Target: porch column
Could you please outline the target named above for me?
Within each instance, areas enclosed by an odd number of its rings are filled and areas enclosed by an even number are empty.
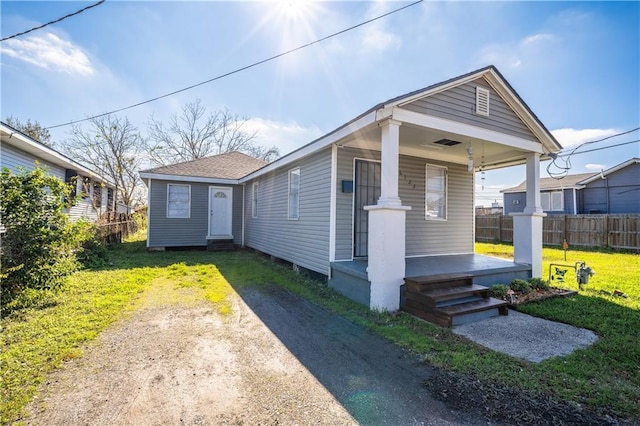
[[[540,199],[540,164],[539,155],[535,153],[528,153],[526,161],[526,204],[523,213],[510,213],[513,217],[514,259],[515,263],[524,263],[532,265],[532,277],[542,277],[542,271],[543,219],[546,215],[542,209]]]
[[[398,193],[399,157],[399,130],[400,122],[389,119],[379,124],[381,128],[381,147],[382,151],[381,174],[381,195],[376,205],[363,207],[368,211],[369,222],[368,227],[368,266],[367,271],[370,284],[370,308],[375,310],[392,311],[398,310],[400,306],[400,287],[403,283],[405,272],[405,220],[406,212],[410,207],[402,205]]]

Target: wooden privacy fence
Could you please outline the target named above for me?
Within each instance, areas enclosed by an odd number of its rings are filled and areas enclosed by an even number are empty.
[[[620,249],[640,250],[640,215],[550,215],[543,218],[543,244],[561,246],[565,239],[570,246],[597,247],[608,247]],[[491,241],[508,242],[513,242],[513,218],[509,216],[476,216],[476,241],[483,242]]]
[[[134,233],[138,230],[138,225],[131,215],[122,213],[120,214],[114,214],[112,213],[107,216],[103,217],[97,225],[99,232],[99,236],[105,244],[121,243],[122,239]]]

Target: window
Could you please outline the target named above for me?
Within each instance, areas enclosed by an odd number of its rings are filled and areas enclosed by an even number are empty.
[[[255,181],[252,185],[252,217],[257,219],[258,215],[258,189],[259,183]]]
[[[543,192],[540,194],[541,202],[541,206],[544,211],[564,211],[563,202],[563,191],[554,191],[552,192]]]
[[[178,184],[167,184],[167,218],[190,218],[190,185]]]
[[[447,168],[445,167],[426,164],[426,183],[425,206],[425,219],[435,219],[446,220],[447,208]]]
[[[296,168],[289,171],[288,198],[288,219],[295,220],[299,219],[299,204],[300,182],[300,169]]]

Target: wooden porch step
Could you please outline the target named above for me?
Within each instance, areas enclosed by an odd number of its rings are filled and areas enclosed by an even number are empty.
[[[426,310],[414,307],[409,304],[405,304],[402,309],[406,312],[440,326],[449,328],[458,323],[462,323],[461,318],[483,312],[496,311],[501,315],[508,315],[508,311],[507,302],[492,298],[487,298],[461,304],[453,305],[431,310]]]
[[[406,289],[409,291],[418,293],[427,290],[431,290],[435,289],[471,285],[473,281],[473,276],[468,274],[442,274],[440,275],[436,275],[412,277],[406,277],[405,280]]]
[[[472,284],[468,285],[431,289],[431,288],[421,291],[419,294],[425,297],[433,300],[437,304],[438,302],[464,298],[470,296],[479,296],[483,298],[488,298],[490,290],[488,287],[479,285]]]

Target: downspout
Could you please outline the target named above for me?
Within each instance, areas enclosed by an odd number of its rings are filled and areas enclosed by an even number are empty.
[[[331,165],[330,188],[330,202],[329,206],[330,210],[329,215],[329,255],[328,278],[331,279],[331,268],[330,264],[335,261],[336,241],[336,227],[337,181],[337,151],[338,149],[336,144],[331,144]]]
[[[242,228],[241,233],[241,246],[244,247],[245,245],[245,214],[246,216],[245,207],[246,185],[246,183],[242,183],[242,219],[241,224]]]
[[[148,178],[148,182],[147,184],[148,188],[147,205],[147,236],[146,247],[149,248],[150,246],[150,242],[151,212],[151,180],[152,182],[151,178]],[[115,193],[114,195],[114,200],[115,198]]]
[[[577,212],[577,191],[575,187],[573,189],[573,214],[575,215],[579,214]]]
[[[606,197],[606,213],[608,214],[612,213],[610,211],[610,189],[608,184],[608,180],[607,178],[603,176],[604,181],[605,179]]]

